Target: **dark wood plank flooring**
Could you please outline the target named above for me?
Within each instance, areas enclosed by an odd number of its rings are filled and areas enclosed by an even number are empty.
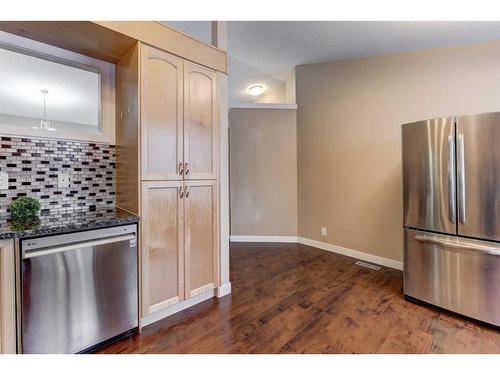
[[[233,243],[231,247],[231,277],[233,292],[230,296],[206,301],[192,308],[145,327],[142,333],[122,340],[103,349],[100,353],[500,353],[500,331],[426,306],[417,305],[404,300],[402,290],[402,272],[386,268],[376,271],[357,266],[354,259],[298,244]]]

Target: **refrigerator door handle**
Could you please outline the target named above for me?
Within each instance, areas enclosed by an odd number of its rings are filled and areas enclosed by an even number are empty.
[[[457,151],[458,161],[457,165],[458,179],[458,185],[459,203],[459,219],[460,223],[465,224],[466,220],[465,215],[465,206],[466,202],[465,189],[465,155],[464,134],[458,134],[458,147]]]
[[[462,240],[459,242],[445,239],[441,239],[433,237],[422,235],[415,235],[414,239],[421,242],[425,242],[449,248],[452,248],[461,250],[465,250],[478,251],[489,255],[493,255],[500,256],[500,247],[496,247],[492,246],[484,245]]]
[[[453,135],[448,135],[448,153],[449,151],[448,160],[448,214],[450,222],[455,223],[456,217],[456,192],[455,188],[456,184],[455,165],[455,144]]]

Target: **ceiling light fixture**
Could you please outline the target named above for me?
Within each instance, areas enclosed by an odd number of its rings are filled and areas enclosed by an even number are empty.
[[[258,96],[265,92],[265,87],[261,84],[256,84],[248,87],[247,91],[248,93],[249,94],[253,96]]]

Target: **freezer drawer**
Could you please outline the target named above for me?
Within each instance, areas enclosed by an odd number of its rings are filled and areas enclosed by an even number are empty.
[[[500,244],[491,242],[465,239],[461,237],[441,235],[420,231],[406,229],[404,239],[404,291],[406,295],[455,312],[492,324],[500,326]]]
[[[406,124],[402,126],[403,197],[404,205],[404,226],[420,229],[450,234],[456,234],[455,145],[455,122],[453,117],[448,117]]]

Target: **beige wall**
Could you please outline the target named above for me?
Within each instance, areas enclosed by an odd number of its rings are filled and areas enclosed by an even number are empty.
[[[455,47],[329,63],[300,66],[296,69],[298,148],[298,215],[299,235],[305,237],[397,260],[402,260],[402,194],[400,125],[407,122],[455,114],[468,114],[500,110],[500,42],[486,44]],[[328,237],[321,237],[319,228],[324,225],[328,227]]]
[[[264,94],[258,97],[257,98],[254,102],[257,103],[286,103],[286,84],[284,81],[283,83]]]
[[[296,97],[295,78],[296,76],[294,68],[285,81],[278,86],[274,88],[268,92],[258,97],[254,102],[257,103],[279,103],[296,104]]]
[[[230,131],[230,181],[231,203],[231,235],[248,235],[297,236],[297,163],[296,110],[272,109],[231,109],[229,117]]]

